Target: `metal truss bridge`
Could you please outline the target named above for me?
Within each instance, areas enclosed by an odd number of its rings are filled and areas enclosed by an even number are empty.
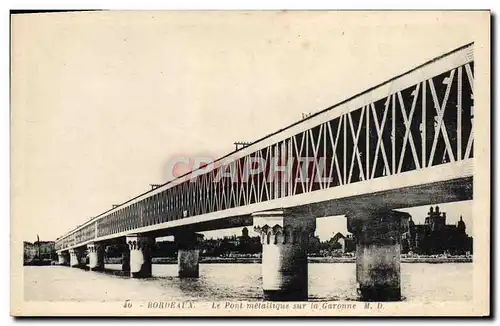
[[[472,199],[472,189],[474,142],[474,71],[473,44],[468,44],[322,111],[308,117],[220,158],[208,168],[202,167],[134,198],[103,213],[56,240],[56,249],[60,251],[94,242],[123,236],[132,233],[149,233],[165,236],[181,228],[203,231],[251,224],[251,214],[258,211],[283,208],[306,207],[317,216],[341,215],[356,206],[380,206],[396,208]]]

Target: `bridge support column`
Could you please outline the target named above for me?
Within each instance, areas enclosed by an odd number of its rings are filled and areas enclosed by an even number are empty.
[[[130,252],[129,247],[127,244],[122,253],[122,272],[129,273],[130,273]]]
[[[59,253],[58,254],[58,265],[68,265],[69,261],[68,253],[66,252],[61,252]]]
[[[267,211],[253,214],[254,229],[260,233],[262,248],[262,274],[264,297],[269,300],[287,301],[292,300],[303,300],[308,298],[308,269],[307,250],[310,236],[314,234],[316,223],[316,218],[306,214],[300,214],[284,211]]]
[[[175,235],[175,240],[177,244],[178,250],[178,274],[180,278],[199,278],[199,257],[198,238],[203,236],[195,233],[187,233],[183,233]]]
[[[102,244],[96,243],[91,243],[87,245],[87,246],[89,253],[89,266],[90,270],[95,271],[100,270],[104,270],[104,247]]]
[[[356,245],[356,278],[358,285],[358,291],[363,301],[401,301],[400,267],[401,219],[409,216],[409,214],[395,211],[364,211],[347,215],[348,225],[348,231],[354,234]]]
[[[126,237],[126,241],[129,246],[130,252],[130,276],[133,278],[144,278],[151,277],[152,273],[151,251],[155,241],[155,238],[149,236],[143,235],[130,235]]]
[[[80,249],[73,248],[75,249],[69,249],[70,261],[70,267],[79,267],[83,265],[81,262],[84,257],[83,256],[84,252]]]

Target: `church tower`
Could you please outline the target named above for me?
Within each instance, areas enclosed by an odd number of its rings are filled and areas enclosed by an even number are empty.
[[[414,251],[417,246],[416,239],[415,224],[410,215],[408,226],[408,236],[409,250]]]
[[[247,228],[245,226],[242,230],[242,238],[248,238],[249,236],[249,232]]]
[[[433,211],[432,206],[430,210],[428,218],[428,223],[426,217],[426,224],[430,225],[430,230],[433,232],[439,231],[443,229],[445,225],[446,213],[444,213],[440,212],[440,209],[437,205]]]
[[[424,224],[426,225],[430,225],[431,219],[434,213],[434,208],[431,206],[429,211],[425,219],[425,220]]]
[[[465,223],[462,218],[462,216],[460,216],[460,219],[458,223],[457,224],[457,228],[460,232],[465,234],[466,227]]]

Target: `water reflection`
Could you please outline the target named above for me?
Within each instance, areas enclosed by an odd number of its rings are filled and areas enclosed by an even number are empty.
[[[47,300],[51,301],[68,300],[119,301],[124,300],[124,292],[130,300],[186,300],[209,301],[221,300],[228,301],[263,301],[263,296],[260,264],[200,264],[200,278],[188,279],[177,278],[177,265],[153,265],[153,277],[148,279],[130,279],[129,277],[81,270],[59,266],[37,267],[25,266],[25,300]],[[416,302],[451,301],[467,301],[472,299],[472,277],[473,265],[468,263],[446,264],[424,264],[414,263],[401,265],[402,294],[407,301]],[[350,301],[357,300],[355,272],[355,264],[347,263],[333,264],[309,263],[309,301]],[[107,269],[119,270],[122,265],[106,265]]]

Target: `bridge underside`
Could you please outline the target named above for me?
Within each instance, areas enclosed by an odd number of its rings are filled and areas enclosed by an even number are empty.
[[[359,210],[371,210],[375,207],[379,209],[397,209],[444,203],[472,200],[473,196],[473,177],[462,178],[438,182],[430,184],[412,186],[378,192],[379,193],[364,194],[347,198],[334,199],[315,203],[297,206],[290,209],[320,218],[324,217],[342,215]],[[249,226],[253,225],[253,219],[251,213],[247,214],[235,216],[164,229],[151,231],[151,234],[157,237],[172,235],[179,231],[200,232],[240,227]]]

